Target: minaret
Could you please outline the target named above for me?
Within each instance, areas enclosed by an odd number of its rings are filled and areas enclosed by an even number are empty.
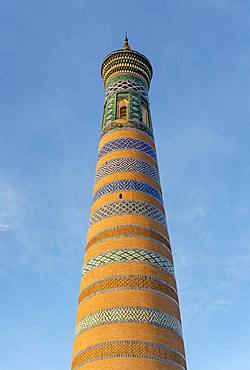
[[[168,233],[159,176],[149,103],[148,92],[152,76],[152,66],[145,56],[131,49],[126,36],[123,49],[112,52],[105,59],[102,65],[101,72],[105,90],[104,110],[96,169],[96,173],[90,219],[78,305],[73,352],[72,369],[126,370],[145,370],[160,369],[169,370],[186,369],[180,314],[171,247]]]

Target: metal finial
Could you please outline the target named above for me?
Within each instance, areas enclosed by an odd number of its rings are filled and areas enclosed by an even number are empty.
[[[129,50],[132,48],[130,48],[127,36],[127,32],[125,32],[124,48],[125,49]]]

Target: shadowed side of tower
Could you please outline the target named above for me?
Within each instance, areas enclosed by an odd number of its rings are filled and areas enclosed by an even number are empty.
[[[115,51],[105,58],[101,70],[105,88],[104,112],[96,168],[96,175],[90,219],[78,305],[73,352],[72,369],[136,369],[140,370],[164,369],[169,370],[186,369],[180,314],[171,248],[167,228],[161,189],[149,106],[148,93],[152,76],[152,67],[147,58],[141,54],[132,50],[126,37],[123,49]]]

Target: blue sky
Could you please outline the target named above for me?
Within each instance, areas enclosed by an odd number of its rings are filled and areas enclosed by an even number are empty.
[[[103,86],[100,77],[100,65],[105,55],[122,46],[124,34],[127,30],[132,47],[146,55],[153,63],[154,73],[150,96],[153,121],[169,228],[172,239],[181,304],[188,365],[190,370],[226,370],[245,369],[249,368],[250,346],[249,284],[250,280],[250,230],[249,191],[250,169],[249,159],[250,117],[250,3],[246,0],[207,0],[103,1],[13,0],[2,2],[0,12],[0,262],[1,298],[0,312],[1,348],[0,370],[68,370],[70,365],[76,306],[92,190],[103,103]]]

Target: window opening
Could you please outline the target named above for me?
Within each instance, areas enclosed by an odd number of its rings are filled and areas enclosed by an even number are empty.
[[[148,111],[147,107],[145,103],[142,103],[142,120],[144,124],[148,127],[149,127],[149,122]]]
[[[127,115],[127,107],[126,106],[122,106],[120,109],[120,114],[119,115],[121,119],[126,119]]]
[[[120,119],[126,120],[128,115],[128,103],[127,99],[122,99],[118,101],[118,105],[117,110],[119,120]]]

